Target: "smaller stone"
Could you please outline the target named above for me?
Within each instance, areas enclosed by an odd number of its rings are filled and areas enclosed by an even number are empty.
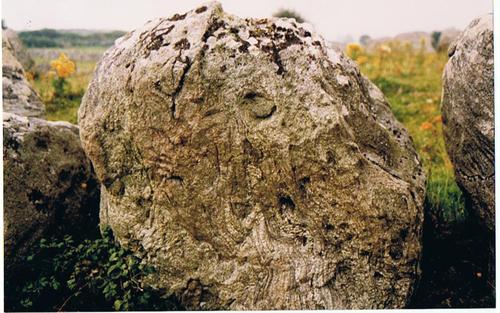
[[[33,67],[35,63],[28,51],[19,37],[16,32],[11,29],[6,29],[2,30],[2,38],[6,39],[10,44],[12,46],[12,50],[14,57],[18,60],[25,70],[29,70]]]
[[[449,51],[450,59],[446,65],[443,78],[442,117],[444,138],[449,156],[454,167],[457,183],[464,193],[466,208],[475,216],[477,221],[484,230],[483,237],[487,244],[488,271],[483,274],[491,286],[495,286],[495,157],[494,144],[495,140],[494,121],[494,78],[493,19],[492,14],[488,14],[472,21],[452,46]]]
[[[457,183],[465,193],[467,201],[483,225],[491,232],[495,232],[495,197],[494,180],[495,176],[494,159],[494,91],[493,40],[493,22],[492,15],[488,14],[471,22],[453,45],[450,58],[445,68],[443,79],[443,95],[442,102],[443,130],[447,149],[455,169]]]
[[[3,113],[3,122],[4,200],[4,234],[5,274],[15,277],[17,268],[22,264],[30,250],[42,238],[63,233],[78,236],[98,230],[98,207],[99,191],[92,167],[81,146],[78,135],[78,127],[66,122],[50,122],[35,118],[21,116],[9,113]]]
[[[3,36],[2,41],[3,62],[2,66],[3,74],[2,78],[3,92],[3,111],[13,113],[24,116],[37,117],[44,117],[45,113],[45,109],[44,105],[37,94],[26,79],[24,70],[21,64],[16,58],[16,50],[10,41],[8,36]]]

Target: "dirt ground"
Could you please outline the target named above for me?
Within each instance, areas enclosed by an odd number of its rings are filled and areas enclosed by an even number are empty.
[[[488,248],[490,244],[484,234],[484,230],[471,218],[463,222],[451,224],[446,224],[438,217],[426,212],[424,228],[424,247],[421,266],[422,274],[419,285],[410,305],[410,308],[490,308],[495,307],[495,299],[494,266],[488,270],[488,260],[492,258]],[[490,239],[494,241],[494,236]]]

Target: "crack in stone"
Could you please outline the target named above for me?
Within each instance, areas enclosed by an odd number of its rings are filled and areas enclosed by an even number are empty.
[[[172,97],[171,114],[172,119],[176,119],[175,112],[176,114],[176,100],[182,90],[183,89],[187,73],[188,73],[191,67],[192,63],[189,57],[185,56],[185,60],[182,60],[180,56],[182,52],[181,48],[179,55],[173,65],[174,68],[176,62],[179,61],[185,64],[182,70],[182,73],[178,84],[171,96]]]

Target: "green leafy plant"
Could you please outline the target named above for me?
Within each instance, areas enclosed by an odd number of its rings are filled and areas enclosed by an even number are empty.
[[[14,311],[50,311],[73,310],[164,310],[181,309],[174,298],[167,298],[162,295],[162,291],[143,286],[142,279],[154,273],[154,268],[142,264],[138,258],[115,243],[111,230],[105,229],[101,237],[93,240],[86,239],[78,243],[68,234],[61,239],[54,238],[41,240],[36,250],[26,259],[26,270],[22,278],[17,277],[6,282],[6,309]]]

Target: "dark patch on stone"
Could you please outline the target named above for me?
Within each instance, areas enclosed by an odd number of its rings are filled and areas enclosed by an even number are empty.
[[[328,163],[333,165],[336,164],[336,157],[337,159],[335,152],[331,150],[328,150],[326,154],[327,158],[327,161]]]
[[[395,260],[400,260],[403,255],[403,247],[400,241],[396,241],[390,246],[389,255]]]
[[[365,250],[361,250],[359,254],[362,256],[366,256],[365,257],[370,255],[370,252]]]
[[[146,47],[147,52],[146,57],[148,57],[150,52],[150,51],[157,50],[161,47],[164,46],[168,46],[169,44],[170,43],[164,44],[163,41],[163,36],[164,36],[171,32],[175,25],[171,25],[163,31],[159,33],[150,35],[150,40]]]
[[[183,14],[176,14],[169,18],[168,21],[177,21],[185,19],[185,18],[187,14],[187,13]]]
[[[43,133],[36,137],[35,138],[35,146],[38,148],[44,149],[44,150],[48,148],[48,145],[50,141],[48,134]]]
[[[302,178],[298,181],[299,188],[301,192],[306,193],[307,190],[307,186],[310,182],[310,177],[307,176]]]
[[[170,180],[175,181],[181,184],[182,184],[184,180],[182,176],[176,175],[172,175],[167,178]]]
[[[255,117],[259,119],[266,119],[270,117],[275,113],[277,109],[276,105],[273,105],[270,109],[268,113],[265,114],[255,113]]]
[[[277,40],[278,40],[284,37],[285,36],[281,33],[275,32],[274,35],[274,39]]]
[[[291,211],[295,210],[296,206],[295,203],[289,195],[282,194],[278,196],[278,200],[280,212],[280,213],[284,214],[283,213],[288,210]]]
[[[341,223],[339,226],[340,228],[345,230],[346,229],[347,229],[349,225],[346,223]]]
[[[198,14],[202,13],[206,11],[207,11],[207,7],[205,6],[203,6],[198,8],[194,11]]]
[[[263,153],[258,149],[253,147],[253,146],[248,139],[244,139],[243,142],[243,149],[245,154],[250,156],[256,163],[260,162],[263,157]]]
[[[188,40],[185,37],[174,44],[174,48],[175,50],[184,49],[182,50],[188,49],[190,48],[190,44]]]
[[[58,179],[59,178],[60,181],[66,181],[68,180],[70,176],[70,172],[68,170],[64,169],[59,173]]]
[[[299,29],[300,33],[299,31],[300,36],[305,37],[310,37],[312,36],[310,32],[305,30],[306,29],[300,28]]]
[[[6,136],[6,132],[4,129],[4,145],[13,149],[13,150],[17,150],[20,146],[19,142],[12,136],[7,136],[7,139]]]
[[[331,224],[326,217],[323,220],[322,225],[323,229],[325,229],[327,231],[333,231],[335,229],[334,225]]]
[[[402,240],[406,240],[406,239],[408,235],[408,228],[403,228],[405,229],[401,229],[400,232],[400,237]]]
[[[41,191],[37,190],[32,190],[29,194],[28,196],[30,201],[35,207],[38,211],[45,212],[47,211],[47,200],[48,200]]]
[[[252,205],[248,203],[241,203],[237,202],[239,203],[232,203],[231,206],[233,210],[233,212],[238,218],[243,219],[245,218],[251,213],[252,209]]]
[[[210,109],[206,111],[203,116],[206,117],[219,113],[220,113],[220,111],[216,109]]]
[[[247,100],[253,101],[254,100],[258,97],[260,96],[257,92],[251,91],[249,92],[248,92],[244,95],[244,99]]]
[[[287,47],[291,45],[297,44],[301,44],[302,42],[298,36],[297,36],[292,32],[288,32],[285,34],[286,46]]]
[[[342,261],[338,263],[335,270],[335,276],[337,276],[339,274],[345,273],[349,271],[351,268],[349,264],[345,261]]]
[[[383,278],[383,276],[380,272],[376,271],[375,271],[373,275],[374,278],[377,279]]]
[[[209,37],[210,37],[220,28],[225,26],[225,25],[224,21],[215,19],[211,24],[210,24],[205,32],[202,37],[202,39],[205,43],[207,41]]]
[[[154,88],[159,91],[160,91],[162,90],[161,85],[161,81],[159,80],[154,83]]]
[[[281,58],[279,54],[279,50],[273,42],[271,45],[266,45],[261,47],[261,50],[265,52],[270,54],[273,62],[278,66],[277,74],[280,75],[285,76],[283,75],[287,72],[286,71],[283,65]]]
[[[248,47],[250,47],[250,45],[247,41],[243,41],[242,44],[243,45],[240,45],[238,49],[241,53],[245,53],[248,52]]]
[[[306,236],[301,236],[299,237],[301,242],[303,246],[306,246],[307,242],[307,240],[308,240]]]

